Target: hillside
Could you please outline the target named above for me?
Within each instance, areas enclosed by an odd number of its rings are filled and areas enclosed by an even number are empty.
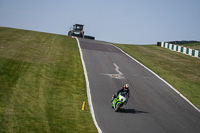
[[[87,102],[86,85],[79,54],[79,52],[76,40],[68,36],[44,33],[31,31],[0,27],[0,132],[69,132],[83,132],[92,133],[97,131],[92,119]],[[190,100],[195,105],[200,109],[200,75],[199,71],[200,65],[200,60],[189,56],[174,52],[164,48],[158,47],[154,45],[115,45],[119,47],[159,75],[168,82]],[[81,110],[83,101],[86,101],[85,111]]]
[[[83,101],[87,102],[87,98],[85,80],[80,59],[78,47],[75,39],[66,36],[23,30],[0,27],[0,132],[62,132],[97,132],[96,128],[93,122],[89,109],[88,104],[86,104],[85,111],[81,110]]]

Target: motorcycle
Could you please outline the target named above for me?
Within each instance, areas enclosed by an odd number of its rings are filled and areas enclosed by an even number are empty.
[[[121,106],[122,107],[126,102],[127,104],[128,98],[128,97],[124,92],[120,92],[116,98],[114,98],[114,100],[112,102],[112,108],[116,111],[114,112],[118,112]]]

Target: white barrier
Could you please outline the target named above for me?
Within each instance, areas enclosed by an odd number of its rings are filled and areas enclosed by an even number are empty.
[[[200,51],[192,49],[185,47],[180,46],[178,45],[170,44],[165,42],[161,42],[161,47],[167,48],[173,51],[179,52],[195,57],[200,58]]]

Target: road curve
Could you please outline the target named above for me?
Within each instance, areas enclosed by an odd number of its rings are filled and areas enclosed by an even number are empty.
[[[175,133],[200,133],[200,113],[181,97],[173,90],[167,85],[153,74],[119,50],[113,46],[107,43],[95,41],[94,40],[82,39],[79,38],[80,46],[82,51],[85,64],[89,81],[92,100],[96,120],[99,126],[103,133],[121,133],[119,132],[128,133]],[[111,97],[124,83],[128,83],[130,86],[130,98],[127,105],[123,106],[120,111],[116,113],[111,107]]]

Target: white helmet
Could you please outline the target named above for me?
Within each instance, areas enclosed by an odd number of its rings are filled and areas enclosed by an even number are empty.
[[[129,89],[129,84],[125,84],[124,87],[124,89]]]

